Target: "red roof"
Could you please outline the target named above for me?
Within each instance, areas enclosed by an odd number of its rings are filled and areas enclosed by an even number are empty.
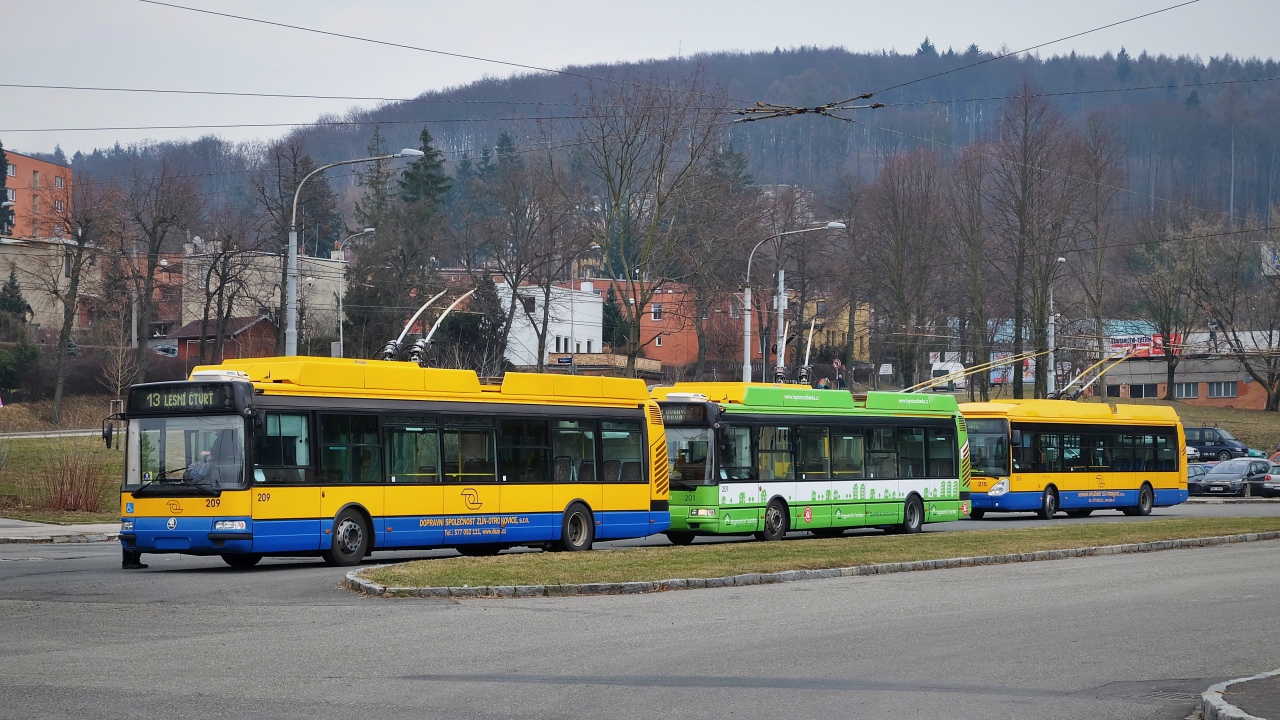
[[[260,322],[269,322],[268,318],[261,316],[228,319],[227,327],[227,337],[234,337]],[[202,319],[191,322],[169,335],[168,338],[176,340],[199,339],[201,334]],[[210,319],[206,325],[205,336],[211,338],[216,333],[217,321]]]

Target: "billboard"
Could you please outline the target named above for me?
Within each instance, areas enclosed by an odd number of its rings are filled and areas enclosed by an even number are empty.
[[[990,368],[990,382],[994,385],[1006,384],[1012,381],[1014,362]],[[1033,373],[1033,358],[1025,358],[1022,362],[1024,379],[1030,378]],[[1012,352],[992,352],[991,357],[991,362],[998,362],[1012,357]]]
[[[1131,357],[1140,358],[1163,357],[1165,353],[1166,344],[1164,336],[1159,334],[1146,335],[1142,334],[1114,336],[1107,338],[1108,350],[1108,355],[1113,356],[1126,353]],[[1174,354],[1179,354],[1183,341],[1181,334],[1171,334],[1172,342],[1167,344],[1172,346]]]

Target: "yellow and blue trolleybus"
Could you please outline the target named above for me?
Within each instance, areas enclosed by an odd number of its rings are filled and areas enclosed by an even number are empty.
[[[1153,508],[1178,504],[1187,500],[1185,436],[1175,409],[1163,406],[1087,403],[1047,399],[960,404],[968,428],[972,463],[972,518],[979,519],[989,512],[1034,512],[1047,520],[1061,510],[1071,517],[1084,517],[1099,509],[1118,509],[1128,515],[1149,515]]]
[[[450,547],[471,555],[492,554],[510,546],[538,546],[572,551],[590,549],[594,540],[642,537],[667,530],[669,523],[666,447],[659,409],[640,380],[508,373],[500,384],[484,385],[472,371],[428,369],[403,362],[292,357],[237,360],[194,369],[188,381],[142,384],[130,388],[125,413],[109,418],[103,433],[109,444],[116,424],[123,422],[125,458],[121,505],[121,540],[127,559],[147,552],[217,555],[234,567],[251,567],[264,556],[320,556],[331,565],[354,565],[374,550]]]

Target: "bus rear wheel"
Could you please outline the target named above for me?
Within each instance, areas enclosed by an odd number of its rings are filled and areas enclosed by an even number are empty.
[[[559,549],[565,551],[586,551],[591,549],[594,538],[594,525],[592,515],[585,505],[574,502],[564,512],[561,538],[558,544]]]
[[[456,548],[463,556],[476,557],[492,556],[498,554],[504,547],[496,544],[477,544],[475,545],[463,545]]]
[[[263,556],[260,554],[222,554],[221,559],[228,565],[233,568],[240,569],[247,569],[253,567],[259,563]]]
[[[355,509],[347,508],[338,513],[334,521],[330,549],[324,552],[322,556],[326,564],[343,567],[357,565],[368,554],[369,542],[369,532],[363,517]]]
[[[764,530],[755,533],[755,537],[759,540],[768,541],[776,541],[784,538],[789,528],[789,519],[787,510],[782,500],[774,499],[767,505],[764,517]]]
[[[915,534],[921,532],[924,522],[924,511],[922,503],[918,496],[913,495],[907,499],[904,506],[902,523],[897,530],[904,534]]]
[[[1139,491],[1138,505],[1124,508],[1121,510],[1125,515],[1134,516],[1147,516],[1151,514],[1154,504],[1154,496],[1153,491],[1150,485],[1144,483]]]
[[[667,538],[673,545],[682,546],[690,545],[694,540],[695,536],[693,533],[676,531],[669,531],[665,533]]]
[[[1056,491],[1053,487],[1047,487],[1043,494],[1041,507],[1037,514],[1041,519],[1052,519],[1058,510],[1058,499]]]

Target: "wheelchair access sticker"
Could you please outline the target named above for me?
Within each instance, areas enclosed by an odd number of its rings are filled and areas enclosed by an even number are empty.
[[[134,512],[134,504],[131,502],[126,503],[125,509],[126,513],[131,514]]]

